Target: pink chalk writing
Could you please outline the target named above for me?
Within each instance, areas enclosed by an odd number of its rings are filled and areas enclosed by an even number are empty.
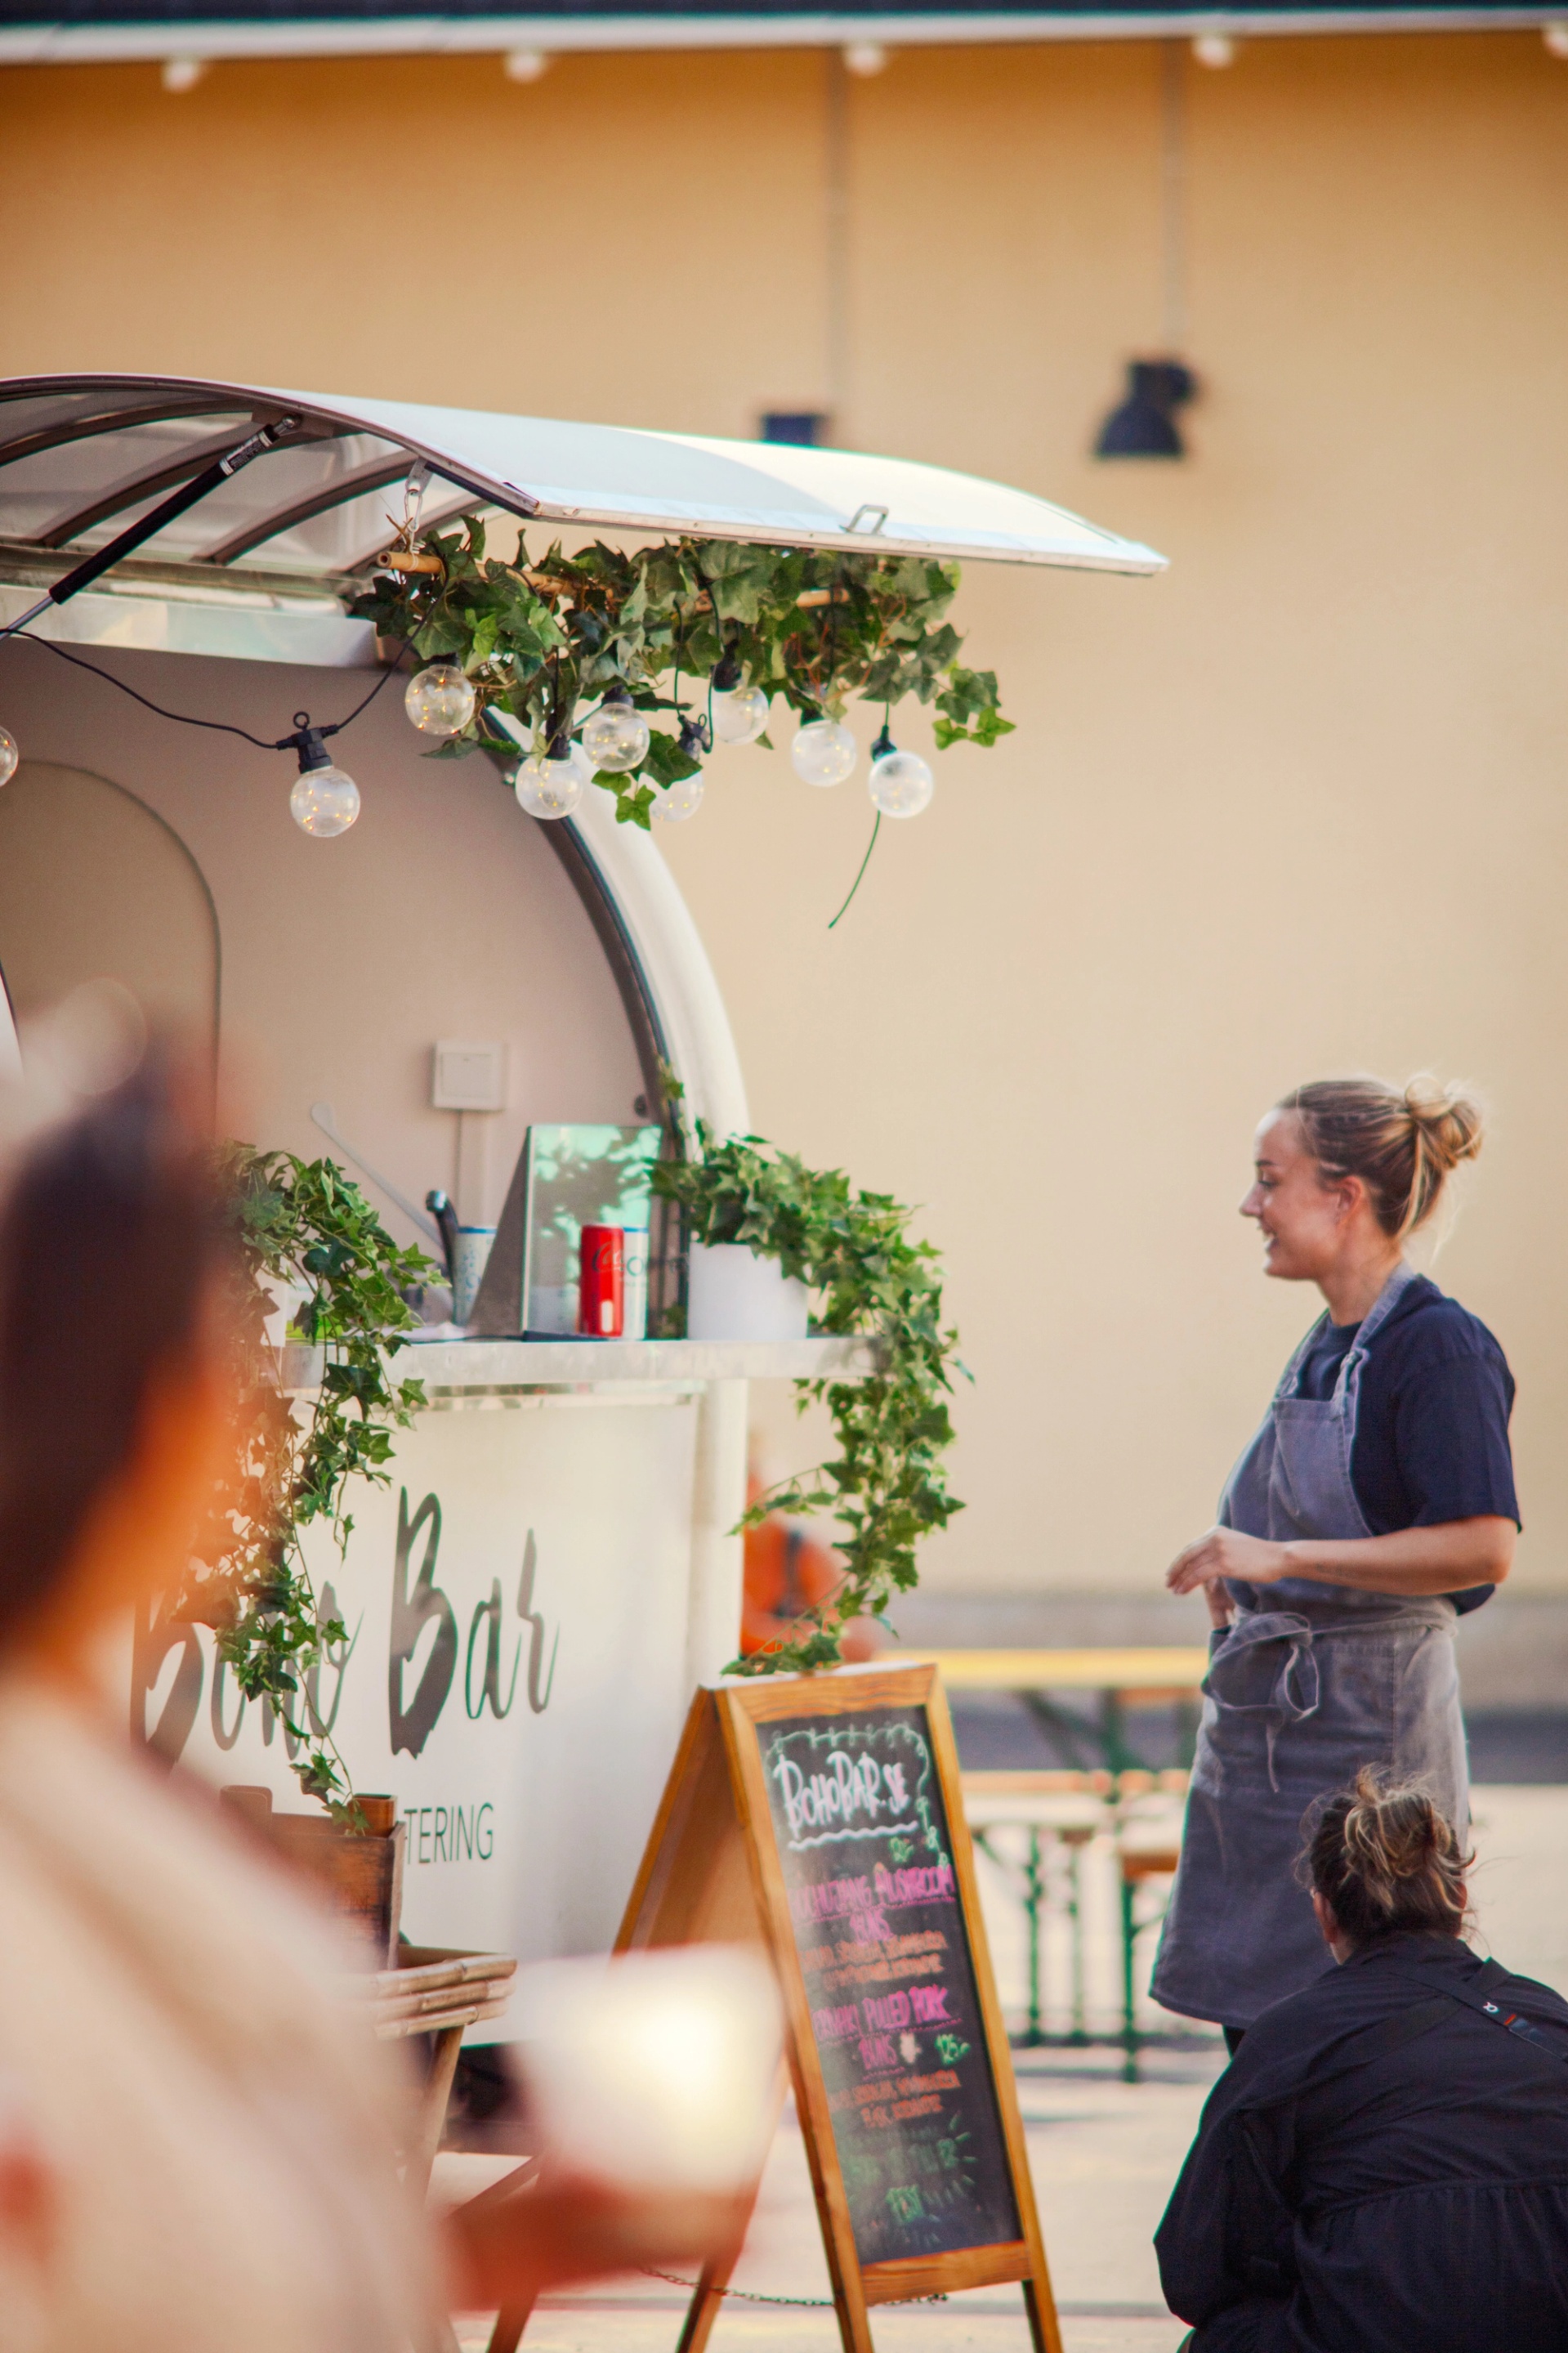
[[[933,1901],[953,1902],[957,1894],[951,1862],[945,1856],[934,1867],[903,1867],[891,1871],[879,1862],[874,1869],[875,1902],[884,1906],[897,1906]]]
[[[852,2004],[841,2007],[818,2009],[812,2012],[813,2031],[818,2042],[829,2042],[846,2039],[859,2033],[860,2022],[856,2005]]]
[[[923,2024],[953,2022],[946,2007],[948,1989],[937,1983],[912,1987],[908,1990],[915,2021]]]

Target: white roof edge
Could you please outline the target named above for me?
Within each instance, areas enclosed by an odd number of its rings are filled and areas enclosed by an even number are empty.
[[[412,54],[580,53],[836,47],[866,41],[889,47],[1163,39],[1220,33],[1245,37],[1531,30],[1568,20],[1568,0],[1556,6],[1362,8],[1161,10],[1134,14],[1046,12],[920,15],[680,16],[517,16],[126,24],[73,22],[0,28],[0,65],[153,61],[177,57],[209,60]]]
[[[94,371],[0,379],[0,394],[12,398],[128,391],[191,394],[309,416],[374,436],[425,460],[442,480],[515,514],[589,529],[673,530],[721,540],[1029,565],[1146,576],[1168,569],[1168,558],[1037,496],[926,463],[855,452],[736,441],[643,428],[521,418],[194,377]],[[670,451],[717,465],[706,480],[674,480],[667,467]],[[655,453],[653,480],[627,480],[626,449],[640,443]],[[530,449],[506,446],[506,435],[531,427],[537,438]],[[882,529],[856,529],[862,513],[880,512]]]
[[[1107,537],[1109,552],[1100,555],[1089,551],[1041,552],[998,538],[969,541],[929,533],[917,542],[907,542],[893,533],[873,535],[817,529],[794,517],[787,525],[753,526],[727,518],[683,526],[694,535],[767,545],[832,547],[894,557],[912,553],[956,562],[998,562],[1050,568],[1112,573],[1123,576],[1153,576],[1170,569],[1170,559],[1139,543]],[[664,528],[643,515],[609,507],[571,508],[542,500],[537,507],[537,520],[582,529],[626,529],[643,533]]]

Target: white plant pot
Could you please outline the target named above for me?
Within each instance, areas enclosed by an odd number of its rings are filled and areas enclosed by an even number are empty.
[[[759,1255],[742,1244],[707,1245],[692,1244],[689,1253],[687,1335],[691,1340],[784,1342],[802,1341],[807,1336],[808,1293],[805,1283],[785,1276],[777,1260]]]

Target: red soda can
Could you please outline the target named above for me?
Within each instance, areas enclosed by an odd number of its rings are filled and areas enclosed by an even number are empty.
[[[623,1228],[602,1225],[586,1225],[581,1229],[579,1333],[598,1338],[621,1337],[624,1326],[625,1233]]]

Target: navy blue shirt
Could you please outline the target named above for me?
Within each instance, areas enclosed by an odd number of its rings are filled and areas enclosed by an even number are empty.
[[[1500,1347],[1484,1325],[1426,1277],[1411,1280],[1390,1314],[1373,1337],[1361,1375],[1350,1475],[1357,1501],[1373,1535],[1490,1514],[1520,1522],[1508,1432],[1516,1386]],[[1298,1395],[1322,1401],[1331,1398],[1342,1365],[1361,1326],[1332,1324],[1325,1312],[1299,1369]],[[1462,1610],[1477,1608],[1495,1588],[1487,1585],[1456,1598]]]

